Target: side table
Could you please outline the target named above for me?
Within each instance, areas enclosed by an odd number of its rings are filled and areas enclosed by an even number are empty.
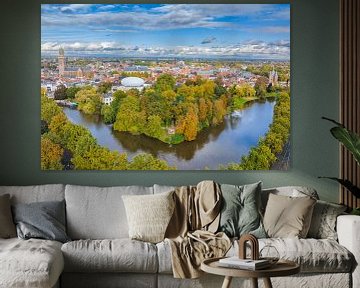
[[[220,266],[218,260],[222,258],[211,258],[203,261],[201,265],[201,270],[208,273],[213,274],[225,276],[222,288],[229,288],[233,277],[250,278],[252,279],[253,287],[258,288],[258,278],[263,278],[264,282],[266,288],[272,288],[270,277],[274,277],[287,276],[299,273],[300,271],[300,266],[294,262],[286,260],[280,260],[275,264],[268,268],[259,270],[249,270],[233,268],[224,267]]]

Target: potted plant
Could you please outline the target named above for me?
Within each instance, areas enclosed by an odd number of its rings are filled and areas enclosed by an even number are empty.
[[[342,124],[332,119],[325,117],[321,117],[337,125],[330,129],[331,134],[347,148],[352,154],[358,165],[360,165],[360,136],[354,132],[349,130]],[[318,177],[321,178],[327,178],[338,182],[353,194],[356,198],[360,198],[360,188],[353,184],[350,180],[333,177]],[[358,207],[353,209],[351,213],[356,215],[360,215],[360,207]]]

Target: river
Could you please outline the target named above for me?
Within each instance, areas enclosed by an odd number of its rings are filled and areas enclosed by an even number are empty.
[[[180,170],[197,170],[208,169],[215,170],[219,169],[219,165],[226,165],[232,162],[239,162],[242,155],[246,155],[252,147],[256,145],[260,137],[265,135],[272,121],[274,105],[276,101],[266,101],[262,102],[255,102],[251,104],[246,108],[226,116],[223,123],[217,126],[202,130],[194,141],[181,143],[176,145],[170,145],[144,135],[131,135],[130,133],[113,131],[111,125],[107,125],[103,123],[101,117],[92,115],[87,115],[77,110],[64,107],[63,109],[69,120],[75,124],[82,125],[91,131],[92,135],[96,138],[99,145],[121,152],[126,152],[130,159],[136,155],[143,152],[150,153],[156,157],[167,161],[170,165],[175,166]]]

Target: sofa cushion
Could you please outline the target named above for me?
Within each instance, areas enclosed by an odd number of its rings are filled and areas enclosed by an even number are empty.
[[[257,183],[239,186],[235,185],[221,184],[222,198],[222,203],[219,231],[225,232],[228,237],[239,237],[244,234],[250,233],[259,238],[265,238],[266,234],[261,221],[260,208],[260,204],[261,182],[257,182]]]
[[[14,220],[16,224],[17,231],[19,238],[25,239],[36,238],[40,239],[53,240],[61,242],[65,242],[70,240],[66,234],[65,221],[65,200],[61,201],[53,201],[37,202],[26,204],[19,203],[14,205],[13,208]]]
[[[5,194],[0,196],[0,238],[9,238],[16,237],[16,231],[11,211],[10,196],[7,194]]]
[[[44,201],[59,201],[64,200],[64,192],[65,186],[62,184],[47,184],[45,185],[21,186],[0,186],[0,195],[9,194],[11,199],[11,204],[22,203],[28,203]]]
[[[131,186],[105,187],[104,188],[88,186],[67,185],[65,189],[67,224],[67,230],[68,236],[72,239],[105,239],[128,238],[128,227],[125,209],[122,199],[122,195],[140,195],[153,193],[153,187]]]
[[[345,212],[347,208],[345,205],[340,205],[319,200],[315,204],[313,213],[310,228],[307,237],[311,238],[320,239],[328,239],[337,240],[336,223],[337,217]]]
[[[347,273],[351,271],[354,263],[353,255],[344,247],[334,240],[322,239],[274,238],[268,238],[264,239],[259,239],[259,249],[261,250],[265,245],[274,246],[279,253],[281,259],[285,259],[294,261],[300,265],[302,273]],[[159,273],[164,274],[172,274],[171,255],[171,248],[167,241],[162,242],[157,244],[159,267]],[[239,248],[237,240],[236,242],[235,240],[230,250],[228,251],[227,256],[233,256],[238,255]],[[248,251],[248,258],[250,255],[250,248]]]
[[[81,240],[68,242],[63,245],[61,249],[63,253],[65,262],[65,272],[120,272],[143,273],[156,273],[158,267],[156,246],[150,243],[127,239],[107,239],[103,240]]]
[[[0,239],[0,287],[17,287],[21,288],[25,287],[29,288],[36,287],[52,287],[54,286],[63,270],[64,264],[63,256],[61,252],[61,243],[54,241],[36,239],[24,240],[16,238],[10,239]]]
[[[261,195],[261,199],[262,211],[265,212],[266,205],[270,194],[293,197],[303,197],[310,196],[310,197],[315,199],[319,199],[319,197],[315,189],[309,187],[299,186],[282,186],[284,187],[279,187],[263,189]]]
[[[280,238],[298,237],[305,238],[309,229],[313,210],[316,200],[308,196],[306,197],[292,197],[270,194],[266,208],[263,222],[265,230],[269,237],[282,237]]]
[[[173,191],[152,195],[124,195],[123,197],[129,228],[129,238],[154,243],[164,240],[164,236],[168,225],[173,214],[175,206],[175,201],[173,195],[174,191]]]

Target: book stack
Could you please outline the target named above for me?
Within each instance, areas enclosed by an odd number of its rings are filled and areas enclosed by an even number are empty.
[[[219,266],[231,268],[243,269],[250,270],[258,270],[267,268],[271,266],[271,262],[269,260],[265,259],[256,260],[246,259],[241,259],[237,256],[232,257],[219,259]]]

